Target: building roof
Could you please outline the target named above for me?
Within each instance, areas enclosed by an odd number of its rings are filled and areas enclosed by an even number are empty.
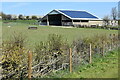
[[[52,14],[62,14],[67,17],[74,20],[79,20],[77,19],[82,20],[103,20],[94,15],[86,11],[72,10],[60,10],[56,9],[54,10],[53,10],[49,13],[46,15],[44,17],[48,15],[49,14],[49,15]]]
[[[78,11],[66,10],[58,10],[61,12],[71,17],[72,18],[93,18],[97,19],[99,18],[85,11]]]

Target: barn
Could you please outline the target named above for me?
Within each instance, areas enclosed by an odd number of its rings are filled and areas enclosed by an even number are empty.
[[[77,25],[82,26],[102,26],[103,22],[102,19],[101,19],[94,15],[86,11],[71,10],[60,10],[57,9],[53,10],[44,16],[43,17],[40,21],[40,24],[42,25],[46,25],[50,26],[48,25],[63,26],[73,26]]]

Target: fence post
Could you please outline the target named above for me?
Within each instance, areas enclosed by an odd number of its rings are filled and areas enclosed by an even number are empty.
[[[69,51],[70,57],[70,74],[72,71],[72,51],[71,47]]]
[[[104,40],[102,43],[102,56],[104,56]]]
[[[113,34],[113,48],[115,48],[115,34]]]
[[[32,54],[29,50],[28,55],[28,80],[31,80],[32,70]]]
[[[109,35],[110,39],[110,52],[112,49],[112,34]]]
[[[92,59],[91,50],[91,42],[89,45],[89,63],[92,63]]]

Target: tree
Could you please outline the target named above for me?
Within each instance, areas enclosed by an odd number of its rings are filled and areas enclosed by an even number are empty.
[[[111,11],[112,19],[115,20],[116,20],[117,16],[117,11],[116,7],[113,7]]]
[[[12,18],[12,16],[10,15],[6,15],[6,19],[8,20],[11,20]]]
[[[26,16],[26,19],[29,20],[29,16]]]
[[[120,0],[118,3],[118,18],[120,21]]]
[[[118,25],[120,25],[120,19],[118,22]]]
[[[17,17],[21,20],[23,20],[23,15],[21,14]]]
[[[31,18],[36,20],[37,18],[37,16],[31,16],[33,17]]]
[[[108,15],[106,15],[106,17],[105,15],[103,19],[105,26],[106,28],[109,24],[110,19]]]
[[[2,12],[0,12],[0,16],[2,16],[2,19],[6,19],[6,14]]]

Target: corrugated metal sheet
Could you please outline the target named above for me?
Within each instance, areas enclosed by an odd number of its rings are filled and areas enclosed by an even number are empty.
[[[58,10],[61,12],[71,17],[72,18],[92,18],[99,19],[97,17],[85,11],[78,11],[66,10]]]

